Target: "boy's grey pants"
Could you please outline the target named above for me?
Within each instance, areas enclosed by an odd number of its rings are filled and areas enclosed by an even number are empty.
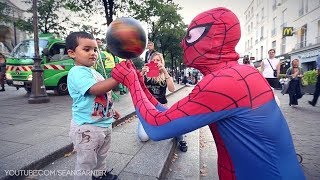
[[[106,161],[107,153],[110,147],[111,142],[111,138],[112,128],[111,126],[107,128],[97,127],[92,125],[86,124],[80,126],[76,124],[71,120],[70,130],[69,135],[73,143],[74,147],[77,157],[75,167],[76,172],[80,172],[74,176],[74,179],[79,180],[91,180],[91,173],[96,170],[101,171],[107,171]],[[89,173],[79,173],[84,171]]]

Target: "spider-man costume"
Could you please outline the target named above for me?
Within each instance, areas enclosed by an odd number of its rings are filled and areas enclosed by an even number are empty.
[[[240,26],[237,16],[226,8],[216,8],[204,12],[195,17],[188,28],[186,37],[181,41],[184,52],[184,64],[198,69],[203,73],[204,77],[195,87],[189,95],[176,103],[168,109],[163,108],[147,91],[142,78],[136,70],[131,61],[123,62],[116,66],[112,72],[112,77],[124,84],[129,88],[137,114],[147,133],[152,140],[161,140],[187,133],[202,127],[208,125],[215,140],[218,154],[218,173],[220,179],[265,179],[269,180],[280,179],[305,179],[302,169],[299,164],[296,155],[291,135],[285,119],[275,101],[273,92],[267,82],[256,69],[250,66],[237,64],[239,56],[235,51],[235,47],[240,38]]]

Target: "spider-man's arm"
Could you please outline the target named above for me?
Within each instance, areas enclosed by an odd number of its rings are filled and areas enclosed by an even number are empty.
[[[157,100],[150,92],[146,86],[144,82],[144,77],[142,76],[140,71],[138,70],[137,69],[133,63],[132,64],[132,68],[135,70],[138,77],[139,82],[143,91],[146,95],[146,96],[149,100],[159,111],[163,111],[167,109],[167,108],[157,101]],[[126,61],[130,61],[132,60],[128,60]]]
[[[217,121],[231,116],[242,109],[237,107],[248,107],[248,99],[246,93],[240,88],[235,92],[231,87],[239,87],[233,79],[232,77],[221,77],[217,78],[212,75],[207,75],[195,88],[189,95],[176,103],[167,110],[161,112],[155,108],[153,104],[148,99],[142,88],[135,71],[123,63],[116,66],[112,72],[112,77],[124,84],[129,88],[137,114],[147,133],[152,140],[161,140],[174,137],[179,135],[184,134],[199,128]]]

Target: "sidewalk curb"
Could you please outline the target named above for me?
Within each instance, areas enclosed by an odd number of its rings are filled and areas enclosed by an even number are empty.
[[[62,157],[66,154],[72,152],[73,148],[73,144],[71,143],[55,151],[40,159],[30,163],[30,164],[23,167],[19,170],[38,170],[50,164],[56,160]],[[161,170],[159,177],[159,179],[164,179],[169,169],[170,165],[170,161],[175,151],[177,144],[176,140],[174,138],[173,143],[173,145],[167,158],[164,166]],[[120,124],[124,122],[129,118],[135,115],[135,111],[130,113],[116,121],[112,124],[112,128],[113,128]],[[26,177],[20,176],[5,176],[0,178],[1,180],[16,179],[23,179]],[[169,94],[167,94],[167,98],[168,97],[181,90],[187,86],[183,86],[181,87],[175,91]]]

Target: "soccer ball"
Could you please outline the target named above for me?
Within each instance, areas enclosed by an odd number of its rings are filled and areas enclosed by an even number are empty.
[[[129,17],[122,17],[124,18],[119,18],[115,20],[108,26],[106,38],[107,42],[107,49],[114,55],[124,59],[129,59],[138,57],[142,54],[146,47],[146,42],[147,38],[146,33],[143,28],[139,21],[133,18]]]

